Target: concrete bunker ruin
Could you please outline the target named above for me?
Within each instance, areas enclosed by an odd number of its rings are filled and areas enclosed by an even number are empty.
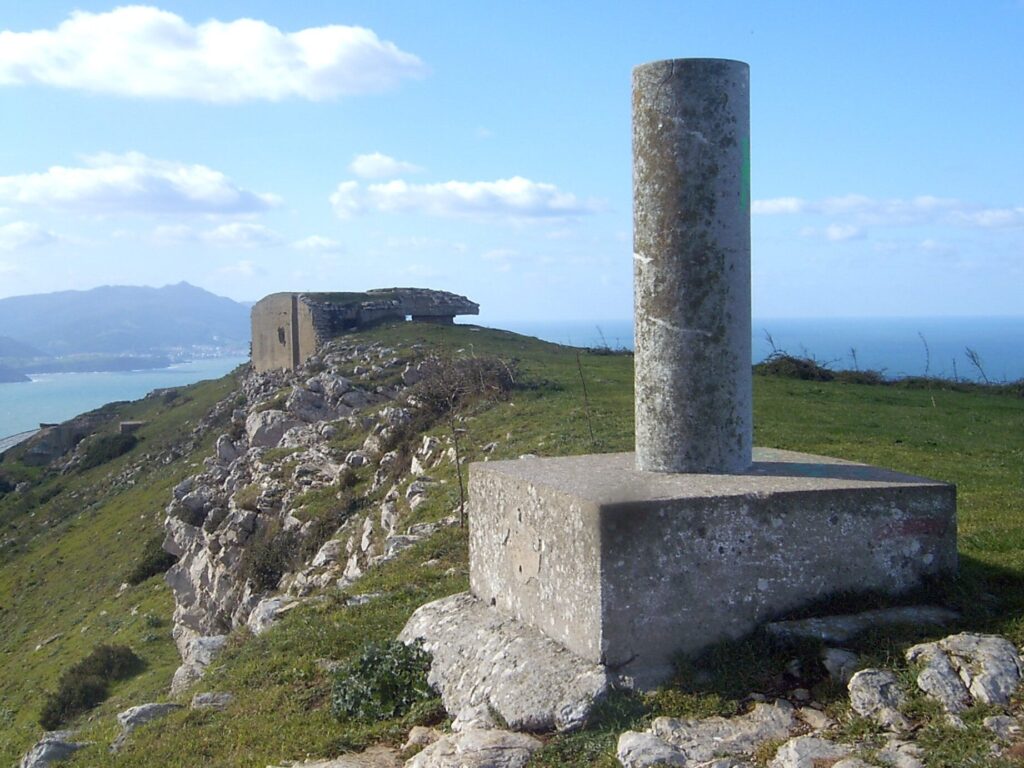
[[[464,296],[444,291],[418,288],[386,288],[357,292],[338,292],[276,293],[265,297],[254,305],[251,312],[252,330],[252,364],[256,371],[293,370],[317,351],[322,343],[344,332],[369,327],[380,322],[406,319],[437,324],[452,324],[456,315],[479,315],[479,305]]]

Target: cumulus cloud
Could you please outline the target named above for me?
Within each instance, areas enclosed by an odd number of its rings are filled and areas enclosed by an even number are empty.
[[[413,212],[442,217],[471,217],[542,218],[577,216],[594,212],[598,206],[593,202],[580,200],[573,194],[561,191],[554,185],[517,176],[512,178],[477,182],[451,181],[442,183],[414,184],[401,180],[363,186],[353,181],[342,182],[329,198],[338,216],[344,219],[365,211],[392,212]]]
[[[0,226],[0,250],[10,251],[43,246],[56,242],[60,239],[57,235],[34,223],[22,221],[17,221]]]
[[[241,188],[222,173],[203,165],[155,160],[135,151],[121,155],[105,153],[85,158],[85,165],[80,167],[53,166],[44,172],[0,177],[0,201],[13,205],[55,207],[70,209],[85,213],[192,214],[239,214],[263,211],[281,203],[275,195],[257,193]]]
[[[378,37],[374,30],[353,26],[332,25],[285,32],[260,20],[244,18],[228,22],[210,20],[193,26],[178,15],[152,6],[132,5],[101,13],[76,11],[55,28],[24,32],[0,31],[0,85],[43,85],[136,97],[176,98],[215,102],[301,98],[315,101],[390,89],[404,79],[425,75],[425,67],[419,58]]]
[[[423,171],[421,167],[409,162],[401,161],[378,152],[373,153],[357,155],[349,165],[349,170],[360,178],[369,179],[391,179]]]

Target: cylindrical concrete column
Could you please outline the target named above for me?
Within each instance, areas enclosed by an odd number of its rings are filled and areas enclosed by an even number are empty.
[[[746,469],[752,462],[752,390],[750,296],[749,86],[749,67],[743,62],[713,59],[682,59],[653,62],[633,69],[633,136],[636,462],[639,470],[667,472],[729,472]]]

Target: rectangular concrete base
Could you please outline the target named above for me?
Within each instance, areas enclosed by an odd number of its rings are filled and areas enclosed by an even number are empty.
[[[926,576],[957,569],[955,486],[841,460],[777,450],[755,449],[753,467],[741,474],[671,474],[638,472],[631,453],[477,463],[470,470],[470,578],[473,595],[534,626],[581,656],[632,676],[643,686],[668,677],[675,654],[693,654],[721,640],[741,637],[777,615],[840,591],[880,590],[895,593],[913,588]]]

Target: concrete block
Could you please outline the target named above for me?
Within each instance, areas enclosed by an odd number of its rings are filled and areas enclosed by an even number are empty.
[[[670,474],[637,471],[632,453],[474,463],[470,469],[470,573],[472,593],[507,614],[532,625],[581,656],[635,677],[641,685],[655,684],[669,675],[674,654],[693,654],[718,641],[737,638],[785,612],[840,591],[879,590],[896,593],[911,589],[927,576],[957,569],[955,486],[847,461],[779,450],[755,449],[753,464],[748,471],[725,474]]]

